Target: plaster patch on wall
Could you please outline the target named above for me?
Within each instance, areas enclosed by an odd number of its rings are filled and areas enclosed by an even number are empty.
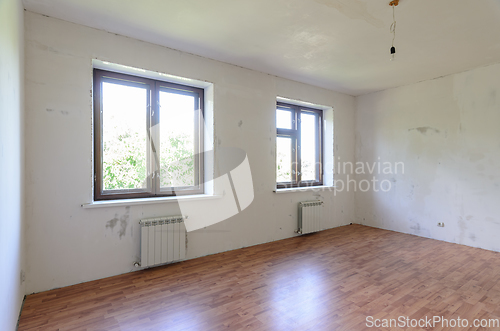
[[[323,197],[320,192],[314,192],[312,195],[315,197],[319,198],[323,198]]]
[[[412,219],[409,219],[410,222],[415,224],[412,226],[410,226],[410,229],[414,230],[414,233],[418,235],[427,236],[425,237],[430,237],[430,231],[427,229],[422,227],[420,223]]]
[[[489,95],[489,106],[493,106],[495,105],[497,100],[496,95],[496,90],[492,89],[491,88]]]
[[[125,207],[125,214],[118,218],[118,214],[116,213],[114,218],[110,220],[106,223],[106,228],[110,228],[112,231],[119,221],[120,224],[120,228],[118,232],[119,238],[121,239],[126,233],[126,229],[128,225],[129,220],[129,216],[130,206],[126,206],[128,207]]]
[[[57,112],[58,112],[63,115],[68,115],[69,113],[68,111],[62,110],[58,110],[60,111],[56,111]],[[50,113],[55,112],[55,111],[55,109],[51,108],[46,108],[46,111]]]
[[[425,135],[429,132],[439,133],[441,132],[437,129],[430,127],[426,126],[428,127],[420,127],[408,129],[409,132],[412,131],[416,130],[417,131],[424,135]]]
[[[486,217],[485,220],[486,222],[490,222],[494,224],[500,225],[500,222],[496,221],[494,218],[490,217]]]
[[[458,224],[459,229],[460,231],[458,243],[461,244],[463,244],[464,239],[466,230],[467,230],[467,225],[465,221],[462,217],[459,217]]]
[[[415,192],[415,186],[416,185],[412,184],[408,195],[406,196],[411,200],[413,200]]]
[[[28,44],[39,50],[46,52],[50,52],[59,55],[74,57],[75,57],[75,55],[67,52],[66,51],[62,51],[57,49],[43,44],[32,40],[28,41]]]
[[[413,226],[410,226],[410,229],[412,229],[416,231],[416,232],[420,232],[421,228],[419,223],[417,223]],[[410,220],[410,222],[413,222],[413,220]]]
[[[481,160],[485,158],[485,155],[482,153],[474,151],[470,152],[469,153],[469,158],[471,162],[476,162]]]
[[[477,240],[476,239],[476,238],[475,234],[471,233],[469,236],[469,240],[470,239],[473,241]]]

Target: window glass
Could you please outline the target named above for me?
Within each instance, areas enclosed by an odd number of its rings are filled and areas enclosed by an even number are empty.
[[[301,125],[301,146],[300,150],[301,158],[301,177],[302,181],[313,181],[317,179],[316,169],[317,155],[317,146],[316,142],[317,138],[316,125],[316,116],[313,114],[302,113],[300,125]]]
[[[290,129],[292,129],[292,112],[288,110],[278,109],[277,108],[276,117],[277,128]]]
[[[292,139],[285,137],[278,137],[277,140],[277,182],[292,182]]]
[[[195,160],[195,99],[193,95],[187,95],[174,93],[166,91],[160,91],[159,103],[160,107],[160,161],[161,187],[166,187],[191,186],[195,185],[195,168],[194,164]]]
[[[146,187],[147,168],[146,163],[147,148],[146,135],[146,127],[147,89],[105,82],[102,87],[103,123],[103,186],[105,190],[142,188]]]

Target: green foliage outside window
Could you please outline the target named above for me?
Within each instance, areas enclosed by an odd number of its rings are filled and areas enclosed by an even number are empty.
[[[112,139],[113,143],[109,141],[104,141],[103,151],[105,156],[103,162],[103,176],[104,186],[105,190],[142,188],[146,187],[147,166],[146,157],[146,142],[145,138],[140,138],[137,133],[133,134],[128,130]],[[160,163],[161,183],[162,187],[173,186],[185,186],[194,185],[194,160],[193,151],[188,147],[193,145],[185,135],[171,136],[164,140],[161,149]]]

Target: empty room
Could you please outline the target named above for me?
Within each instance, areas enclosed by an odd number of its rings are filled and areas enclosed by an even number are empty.
[[[183,0],[102,1],[93,0],[0,0],[0,325],[3,330],[500,330],[500,0]]]

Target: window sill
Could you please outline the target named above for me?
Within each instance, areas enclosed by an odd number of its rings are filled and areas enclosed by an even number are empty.
[[[157,204],[161,203],[176,202],[180,200],[187,200],[191,201],[212,199],[216,199],[222,197],[219,195],[209,195],[202,194],[198,195],[194,195],[176,196],[171,197],[151,198],[127,199],[115,200],[111,200],[95,201],[86,204],[82,204],[81,207],[85,209],[89,209],[105,207],[124,206],[136,205]]]
[[[305,192],[314,191],[312,192],[325,191],[334,191],[335,187],[336,186],[328,186],[324,185],[322,186],[318,186],[298,187],[290,188],[276,189],[275,187],[274,192],[277,193],[290,193]]]

